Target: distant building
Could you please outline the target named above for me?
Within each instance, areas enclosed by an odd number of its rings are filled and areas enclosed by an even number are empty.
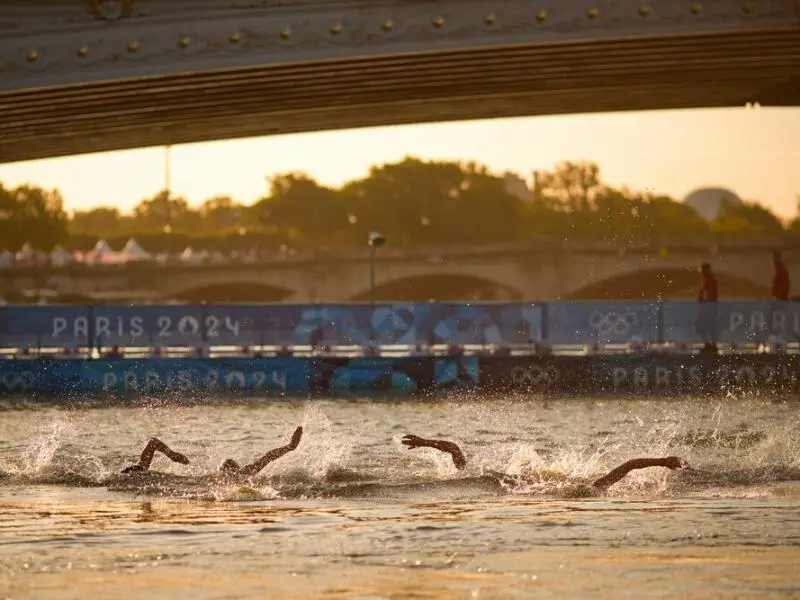
[[[713,221],[719,213],[723,200],[726,200],[733,204],[742,205],[743,201],[737,194],[725,188],[717,187],[710,187],[697,189],[691,192],[684,198],[683,203],[693,208],[707,221]]]
[[[508,193],[521,199],[524,201],[529,201],[533,199],[533,194],[526,181],[518,175],[507,171],[504,175],[505,188]]]

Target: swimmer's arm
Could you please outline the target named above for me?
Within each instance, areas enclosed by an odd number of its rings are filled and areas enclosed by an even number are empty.
[[[145,471],[149,469],[156,452],[160,452],[174,462],[182,464],[189,464],[189,459],[184,455],[171,449],[163,442],[157,438],[151,438],[148,442],[141,454],[139,461],[135,467],[139,470]]]
[[[273,449],[257,460],[245,466],[241,469],[240,474],[250,477],[255,475],[262,470],[265,466],[297,448],[301,439],[303,430],[302,427],[297,427],[288,445]]]
[[[408,446],[409,450],[421,447],[427,447],[451,454],[453,462],[456,468],[460,470],[464,469],[466,465],[466,459],[459,446],[452,442],[444,440],[430,440],[422,438],[418,436],[409,434],[403,437],[401,444]]]
[[[664,458],[638,458],[630,460],[617,467],[604,476],[593,482],[592,486],[604,491],[622,479],[629,473],[634,470],[655,467],[665,467],[673,470],[687,467],[686,462],[677,457],[666,457]]]

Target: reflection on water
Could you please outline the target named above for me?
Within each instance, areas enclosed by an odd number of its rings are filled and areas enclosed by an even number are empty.
[[[735,399],[720,401],[598,401],[462,400],[435,402],[274,402],[239,405],[72,409],[43,406],[0,409],[0,598],[343,598],[523,598],[606,597],[709,598],[800,597],[796,566],[800,543],[800,425],[797,404]],[[556,470],[576,479],[596,475],[633,456],[671,454],[685,457],[696,470],[682,473],[655,469],[633,473],[603,497],[568,501],[551,481],[508,489],[486,474],[491,471],[513,474],[533,469]],[[209,476],[226,457],[248,460],[286,441],[297,423],[306,429],[301,446],[245,485],[222,483]],[[176,465],[159,456],[152,467],[163,473],[147,480],[119,477],[119,468],[135,461],[146,440],[155,434],[192,458],[189,466]],[[398,441],[408,432],[459,441],[470,461],[465,472],[456,471],[447,457],[427,449],[408,451]]]

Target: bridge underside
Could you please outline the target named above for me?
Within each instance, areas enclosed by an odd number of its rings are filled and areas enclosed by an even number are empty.
[[[0,93],[0,163],[103,151],[231,138],[369,126],[500,117],[656,109],[744,106],[748,102],[768,106],[800,106],[800,34],[797,29],[774,30],[510,46],[312,62],[191,73]]]

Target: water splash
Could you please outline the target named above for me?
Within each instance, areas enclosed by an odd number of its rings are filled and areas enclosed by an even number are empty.
[[[305,404],[302,422],[304,433],[298,450],[289,455],[290,460],[283,462],[286,467],[284,471],[289,470],[300,471],[308,475],[315,480],[322,480],[346,468],[350,460],[355,443],[359,436],[350,426],[341,424],[334,425],[322,409],[310,401]]]
[[[248,456],[256,444],[261,453],[278,439],[283,445],[296,422],[298,406],[217,408],[130,412],[61,412],[41,426],[26,425],[36,433],[22,445],[20,435],[13,449],[14,474],[5,480],[71,486],[102,485],[130,493],[227,501],[269,500],[276,497],[293,498],[415,493],[471,494],[477,490],[521,494],[571,495],[569,486],[590,481],[632,457],[677,455],[688,460],[695,471],[689,473],[656,468],[633,472],[607,492],[613,496],[647,496],[739,492],[753,494],[757,485],[768,490],[774,483],[800,481],[800,416],[794,406],[741,398],[734,401],[587,401],[545,405],[517,402],[443,402],[431,405],[362,403],[308,402],[302,406],[304,435],[299,448],[268,467],[243,489],[240,485],[222,485],[212,477],[223,458]],[[162,481],[115,480],[122,462],[130,463],[130,438],[159,428],[173,446],[191,456],[191,466],[175,465],[159,457],[153,468],[175,478]],[[399,437],[408,430],[458,443],[469,460],[465,471],[456,470],[449,455],[430,449],[406,450]],[[252,411],[270,411],[271,434],[266,435],[252,424],[264,416]],[[282,417],[271,419],[272,410],[286,411]]]
[[[25,474],[37,474],[50,469],[57,451],[67,441],[74,437],[75,429],[64,417],[59,415],[47,425],[43,426],[38,435],[31,442],[23,453],[21,463],[21,471]]]

